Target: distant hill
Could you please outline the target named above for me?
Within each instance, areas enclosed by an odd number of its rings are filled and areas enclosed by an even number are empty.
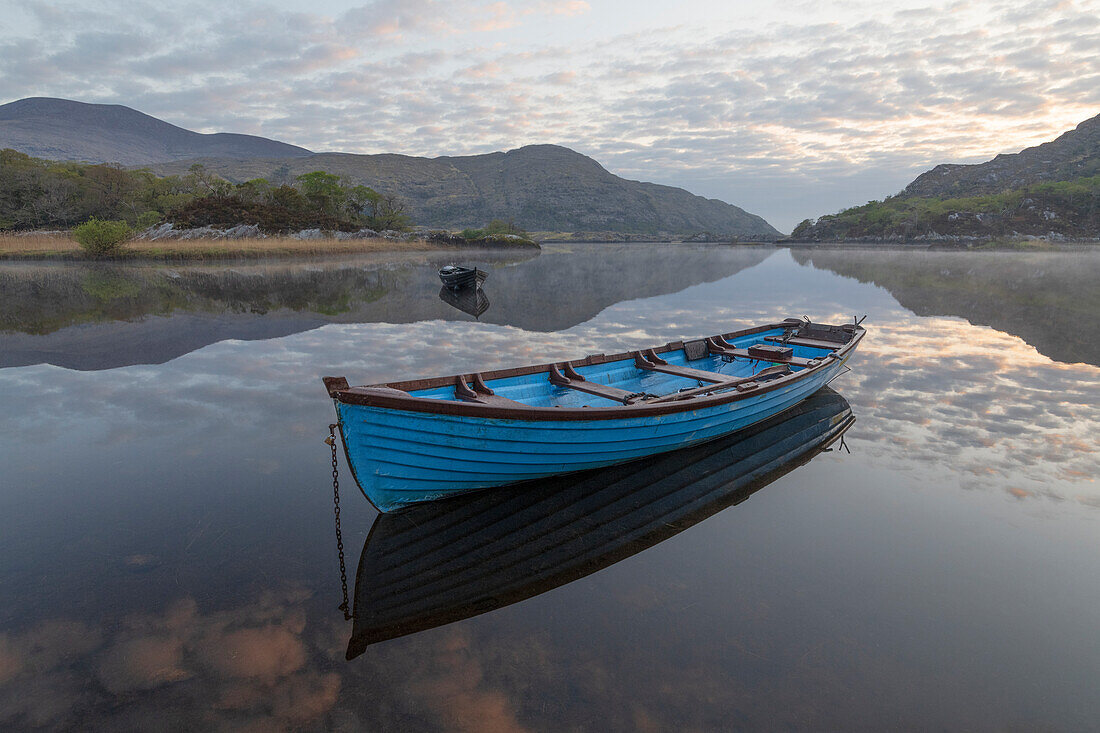
[[[49,98],[28,98],[0,106],[0,148],[11,148],[38,158],[120,164],[133,167],[150,167],[162,174],[185,172],[194,162],[202,162],[210,170],[235,183],[262,177],[277,183],[291,182],[299,174],[321,169],[398,196],[408,205],[415,224],[451,228],[479,227],[494,218],[509,219],[531,231],[695,234],[702,232],[752,239],[771,239],[782,235],[763,219],[722,201],[696,196],[682,189],[623,179],[608,172],[596,161],[567,148],[550,145],[531,145],[504,153],[456,157],[423,158],[392,154],[362,155],[336,153],[314,154],[303,148],[255,136],[221,133],[206,135],[189,131],[123,106],[92,104]]]
[[[977,239],[1022,235],[1089,239],[1100,238],[1100,114],[1054,140],[1013,154],[1002,154],[985,163],[972,165],[942,164],[919,176],[896,196],[801,223],[792,234],[792,239],[813,241]]]
[[[985,163],[971,165],[941,164],[919,176],[900,193],[901,197],[921,197],[954,198],[996,194],[1030,185],[1055,181],[1066,181],[1100,175],[1100,115],[1080,123],[1075,129],[1063,134],[1056,139],[1014,154],[1002,154]]]
[[[762,218],[722,201],[700,197],[680,188],[627,180],[610,173],[595,160],[562,146],[532,145],[509,151],[470,156],[426,158],[391,154],[366,155],[325,153],[300,158],[235,160],[223,158],[176,162],[152,166],[160,174],[181,174],[196,161],[233,183],[263,177],[274,183],[290,182],[297,175],[321,169],[386,193],[396,194],[408,205],[415,224],[455,229],[480,226],[494,218],[509,219],[529,231],[610,231],[632,233],[685,233],[706,232],[750,238],[774,238],[782,235]]]
[[[90,104],[55,98],[27,98],[0,106],[0,148],[11,148],[35,157],[57,160],[111,163],[132,166],[198,157],[247,158],[251,157],[282,158],[309,155],[311,150],[256,136],[228,133],[202,134],[184,129],[124,106],[116,105]]]

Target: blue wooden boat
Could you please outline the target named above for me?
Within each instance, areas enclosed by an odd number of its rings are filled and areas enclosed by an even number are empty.
[[[750,496],[815,457],[843,435],[855,420],[847,400],[827,387],[788,411],[736,433],[704,444],[601,469],[530,482],[509,492],[479,492],[377,516],[363,547],[355,579],[353,629],[346,655],[350,659],[362,653],[369,645],[468,618],[530,598],[596,572],[659,543]]]
[[[461,375],[351,387],[343,376],[323,378],[330,396],[334,399],[348,463],[365,496],[382,512],[470,491],[610,465],[709,441],[764,420],[806,399],[839,373],[866,332],[858,323],[835,326],[788,318],[782,322],[644,350],[610,355],[597,354],[571,361]]]

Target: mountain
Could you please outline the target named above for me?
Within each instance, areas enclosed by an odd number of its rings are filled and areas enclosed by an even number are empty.
[[[55,98],[26,98],[0,106],[0,148],[11,148],[35,157],[57,160],[73,160],[139,166],[160,162],[200,157],[247,158],[251,157],[282,158],[309,155],[311,150],[256,136],[228,133],[202,134],[187,130],[121,105],[90,104]]]
[[[399,197],[408,205],[412,220],[419,225],[457,229],[482,226],[493,218],[514,220],[517,225],[532,231],[667,233],[709,232],[751,238],[773,238],[781,235],[762,218],[722,201],[700,197],[679,188],[628,180],[610,173],[594,160],[563,146],[531,145],[509,151],[469,156],[427,158],[390,154],[364,155],[337,153],[316,154],[301,158],[236,160],[223,158],[176,162],[152,166],[160,174],[182,174],[195,162],[234,183],[261,177],[276,183],[291,182],[295,176],[320,169]]]
[[[771,239],[781,235],[763,219],[722,201],[700,197],[678,188],[627,180],[609,173],[597,161],[564,147],[537,144],[510,151],[471,156],[426,158],[391,154],[363,155],[336,153],[314,154],[303,148],[255,136],[221,133],[206,135],[189,131],[123,106],[92,104],[49,98],[28,98],[0,106],[0,148],[11,148],[39,158],[87,161],[149,167],[162,174],[185,172],[196,161],[234,183],[261,177],[284,184],[301,174],[321,169],[400,197],[406,203],[415,224],[449,228],[481,227],[493,218],[508,219],[531,231],[598,232],[692,234],[702,232],[752,239]]]
[[[1100,115],[1085,121],[1054,140],[1013,154],[1002,154],[985,163],[972,165],[942,164],[922,174],[897,195],[800,224],[791,235],[794,241],[837,241],[980,240],[998,237],[1034,236],[1074,239],[1100,239]]]
[[[920,175],[901,192],[901,197],[923,197],[956,198],[995,194],[1049,181],[1064,181],[1100,175],[1100,115],[1080,123],[1075,129],[1063,134],[1056,139],[1014,154],[1002,154],[984,163],[971,165],[942,164]]]

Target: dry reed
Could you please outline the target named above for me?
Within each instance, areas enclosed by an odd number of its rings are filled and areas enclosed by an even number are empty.
[[[198,259],[243,257],[345,254],[385,251],[422,251],[436,249],[440,247],[422,240],[408,241],[397,241],[380,238],[372,239],[340,240],[333,239],[301,240],[288,237],[270,237],[227,240],[223,239],[163,240],[154,241],[134,240],[124,244],[108,258]],[[16,259],[23,257],[27,258],[100,259],[87,255],[67,233],[57,234],[36,233],[25,235],[0,235],[0,258]]]

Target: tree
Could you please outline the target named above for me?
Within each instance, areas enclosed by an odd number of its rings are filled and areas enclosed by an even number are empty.
[[[270,196],[272,191],[272,186],[270,182],[263,178],[256,178],[237,185],[235,190],[235,194],[244,201],[255,203],[266,203],[270,200]]]
[[[367,221],[368,226],[379,231],[391,229],[401,230],[409,226],[409,221],[404,204],[399,198],[392,194],[381,194],[372,199],[369,206],[370,211]]]
[[[338,176],[321,171],[315,171],[300,175],[296,178],[305,197],[318,209],[324,213],[336,216],[344,206],[346,195]]]
[[[231,194],[233,187],[231,183],[211,172],[201,163],[195,163],[190,166],[188,175],[183,180],[190,194],[194,197],[210,196],[217,197],[225,197]]]
[[[349,212],[354,218],[359,218],[370,214],[377,206],[381,198],[381,194],[369,187],[364,185],[358,185],[346,190],[346,200]]]

